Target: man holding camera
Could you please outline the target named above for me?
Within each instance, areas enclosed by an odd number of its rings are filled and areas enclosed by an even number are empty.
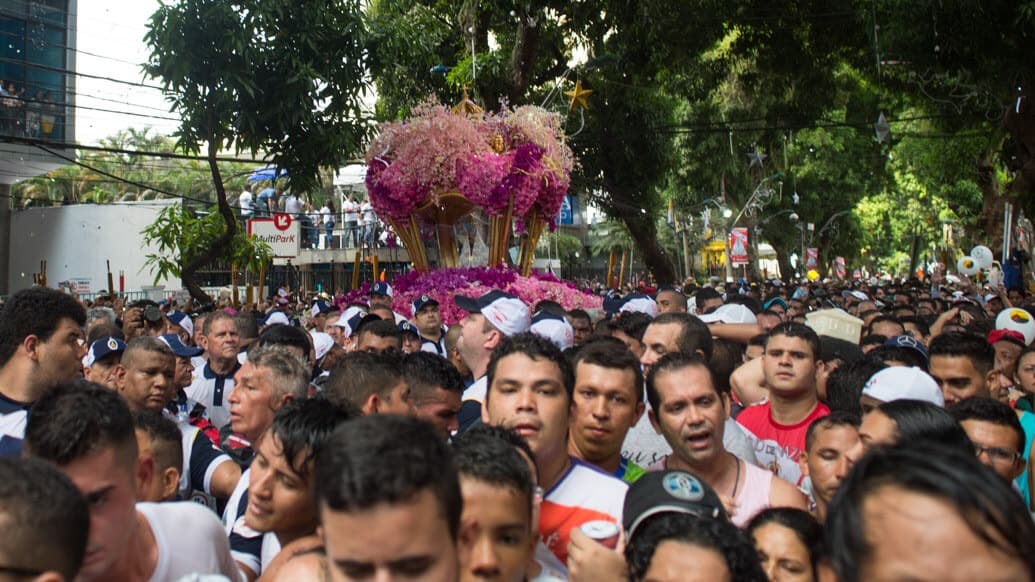
[[[123,313],[123,330],[127,342],[137,337],[146,336],[157,337],[163,335],[167,327],[167,323],[156,302],[145,299],[133,302]]]

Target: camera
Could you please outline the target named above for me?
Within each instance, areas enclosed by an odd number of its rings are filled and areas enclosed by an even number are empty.
[[[152,305],[148,305],[143,308],[142,316],[145,321],[150,324],[154,324],[162,321],[162,315],[158,307]]]

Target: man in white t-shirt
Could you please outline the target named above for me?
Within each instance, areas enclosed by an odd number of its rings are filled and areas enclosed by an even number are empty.
[[[254,199],[251,184],[246,184],[238,199],[238,207],[241,217],[246,220],[252,217],[254,209]]]
[[[217,517],[205,508],[192,502],[136,503],[135,494],[138,483],[147,485],[154,476],[154,461],[149,457],[138,458],[133,419],[125,400],[113,391],[95,384],[68,382],[56,386],[44,394],[30,412],[26,430],[25,451],[27,455],[53,463],[72,481],[88,501],[91,515],[87,551],[77,580],[175,580],[192,575],[222,575],[233,581],[239,580],[240,574],[230,555],[228,543]]]
[[[616,524],[622,524],[622,506],[627,486],[624,482],[571,456],[568,451],[569,414],[574,386],[574,375],[570,363],[554,344],[529,332],[505,339],[493,353],[487,372],[488,383],[482,415],[483,422],[512,429],[525,438],[533,452],[538,470],[538,485],[545,492],[540,511],[539,530],[540,544],[535,555],[538,561],[549,568],[566,572],[570,533],[588,521],[606,520]]]
[[[369,248],[376,248],[378,220],[373,205],[368,197],[360,206],[360,219],[362,226],[362,237],[363,243]]]
[[[284,199],[284,212],[295,218],[299,218],[303,211],[303,206],[302,202],[294,192],[289,192]]]
[[[361,207],[356,199],[355,194],[350,194],[348,198],[343,203],[342,210],[343,214],[344,230],[343,246],[348,243],[344,241],[351,241],[351,248],[359,248],[359,229],[360,211]]]

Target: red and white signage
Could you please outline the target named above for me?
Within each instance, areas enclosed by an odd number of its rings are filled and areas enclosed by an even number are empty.
[[[818,269],[819,263],[819,249],[811,247],[806,249],[805,266],[806,270],[814,270]]]
[[[254,218],[247,221],[248,236],[253,236],[265,242],[271,247],[275,258],[297,258],[300,246],[300,223],[289,215],[280,213],[275,215],[271,218]]]
[[[738,227],[731,230],[729,236],[729,251],[730,261],[733,266],[739,266],[748,264],[749,260],[748,255],[748,228],[744,227]]]
[[[840,279],[844,279],[846,276],[846,262],[844,257],[835,257],[835,272],[836,276]]]

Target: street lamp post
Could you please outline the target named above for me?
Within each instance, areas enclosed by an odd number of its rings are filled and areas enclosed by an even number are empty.
[[[838,212],[830,216],[817,232],[813,223],[808,223],[810,233],[808,246],[812,246],[819,239],[830,229],[835,228],[835,221],[841,217],[848,214],[853,211],[851,209],[847,209]]]
[[[774,180],[782,180],[783,174],[778,172],[761,180],[736,217],[727,225],[727,230],[734,228],[741,218],[746,215],[751,218],[755,217],[758,211],[768,205],[777,193],[777,189],[770,187],[769,183]],[[732,266],[729,261],[729,251],[727,242],[726,256],[727,262],[727,280],[732,279]],[[757,252],[752,253],[750,249],[753,243],[757,249],[757,241],[748,240],[748,255],[750,260],[753,254],[757,261]],[[755,272],[753,266],[751,272]]]

